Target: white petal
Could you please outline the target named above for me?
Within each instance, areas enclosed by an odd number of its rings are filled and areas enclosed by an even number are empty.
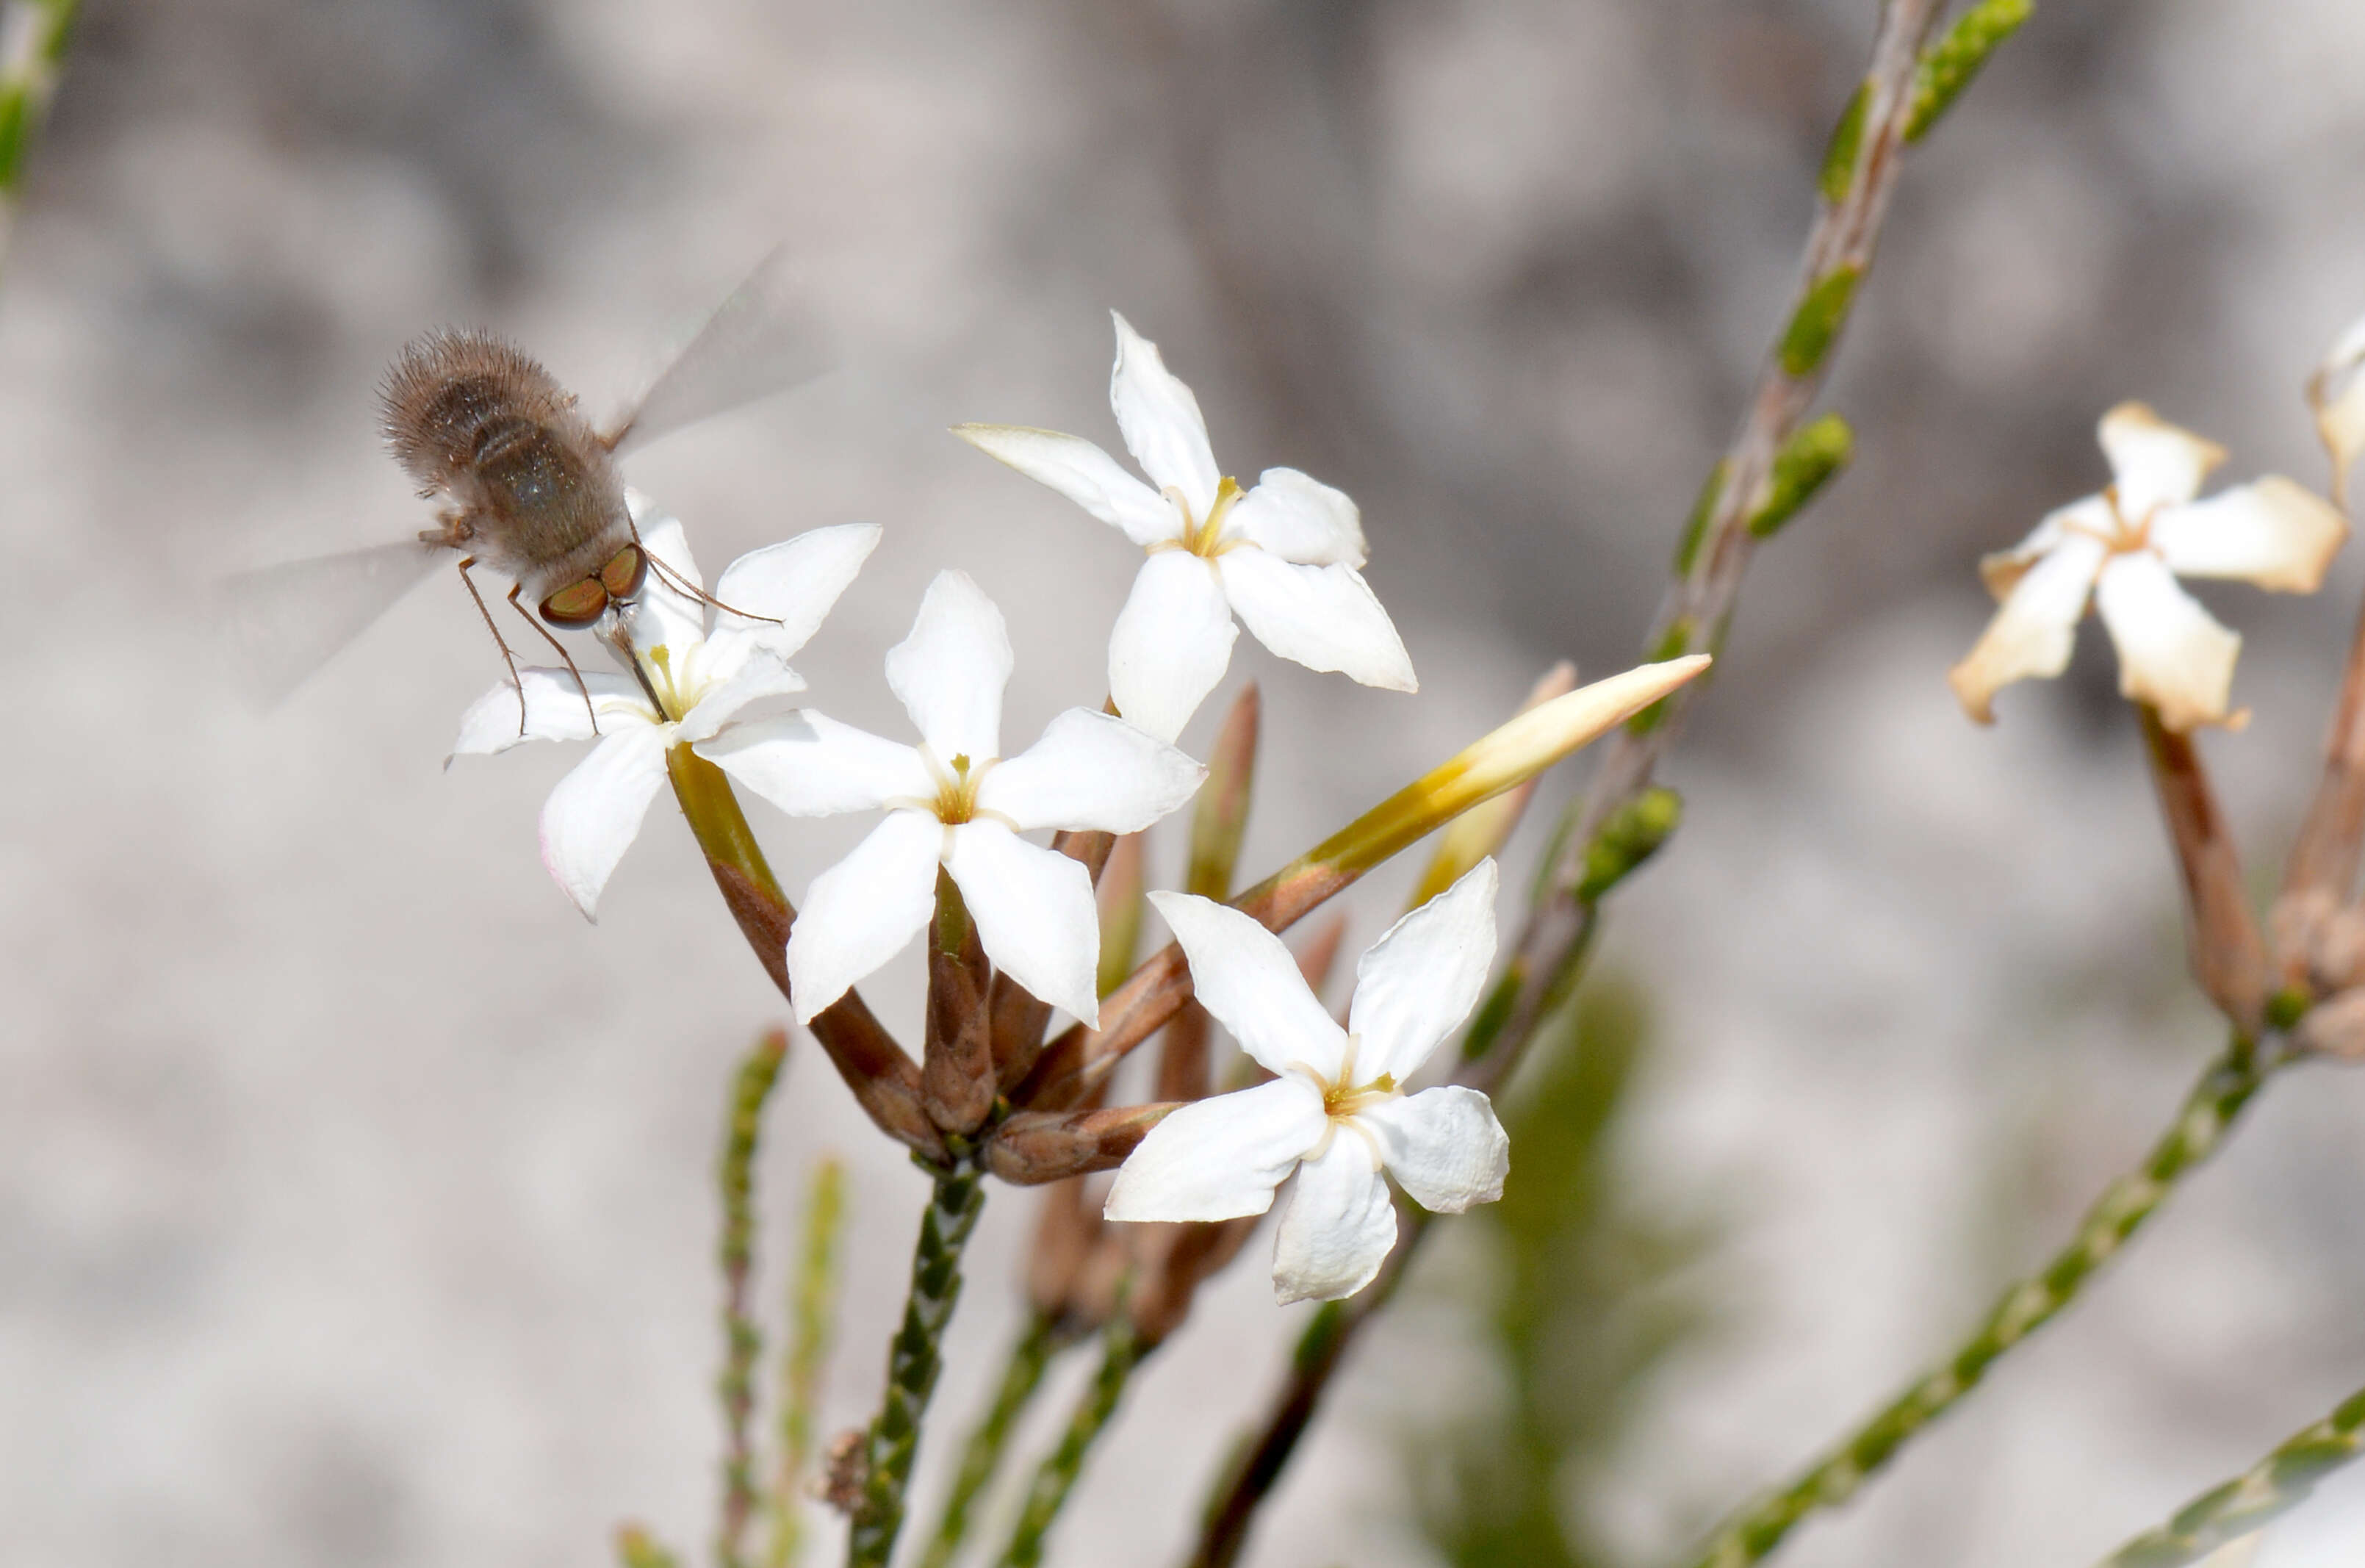
[[[703,588],[703,578],[693,558],[684,528],[678,520],[640,491],[627,487],[626,504],[644,549],[692,586]]]
[[[2311,378],[2307,391],[2322,439],[2332,460],[2334,497],[2345,499],[2348,470],[2365,445],[2365,317],[2361,317],[2343,331]]]
[[[1099,446],[1078,436],[1025,427],[966,424],[954,427],[954,433],[992,456],[1072,500],[1098,520],[1117,527],[1137,544],[1144,546],[1181,539],[1187,523],[1171,500],[1123,468]]]
[[[559,782],[546,801],[540,821],[541,853],[545,867],[587,918],[592,918],[603,887],[640,829],[650,802],[666,779],[665,738],[658,727],[644,722],[612,732]]]
[[[1091,875],[1079,860],[1020,838],[999,822],[980,819],[951,828],[945,865],[960,890],[987,957],[1033,996],[1095,1027],[1098,1022],[1097,973],[1100,929]]]
[[[1292,468],[1266,469],[1255,487],[1239,499],[1226,517],[1225,534],[1236,534],[1291,563],[1313,565],[1339,565],[1361,569],[1368,551],[1356,504],[1342,492]]]
[[[695,751],[722,767],[732,778],[791,816],[824,816],[876,809],[900,801],[934,801],[937,788],[917,749],[835,721],[812,709],[741,724],[695,745]]]
[[[1180,490],[1195,520],[1205,520],[1216,500],[1220,476],[1201,412],[1191,389],[1166,369],[1157,346],[1136,332],[1121,314],[1112,311],[1118,348],[1112,375],[1111,402],[1126,446],[1155,487]]]
[[[788,541],[750,553],[724,570],[713,597],[730,609],[715,610],[715,630],[701,658],[701,673],[710,679],[729,679],[758,648],[784,662],[807,644],[877,545],[884,531],[875,524],[845,524],[813,530]]]
[[[1225,592],[1242,622],[1270,651],[1317,671],[1341,671],[1363,685],[1402,691],[1418,689],[1412,665],[1388,616],[1361,575],[1348,566],[1296,566],[1258,547],[1241,547],[1225,553],[1216,560]]]
[[[2177,584],[2165,563],[2147,550],[2117,555],[2102,570],[2096,589],[2097,607],[2119,655],[2121,694],[2157,708],[2166,728],[2181,733],[2201,723],[2225,722],[2232,674],[2241,638],[2220,624]]]
[[[2270,475],[2251,484],[2234,487],[2199,502],[2162,510],[2154,517],[2149,539],[2171,571],[2180,576],[2240,578],[2274,591],[2315,592],[2348,531],[2346,517],[2324,499],[2285,477]]]
[[[1499,1200],[1508,1168],[1508,1139],[1484,1092],[1450,1084],[1359,1111],[1352,1120],[1376,1139],[1386,1170],[1417,1203],[1435,1213],[1461,1213],[1474,1204]]]
[[[1104,1216],[1115,1221],[1210,1221],[1261,1214],[1270,1208],[1275,1189],[1325,1135],[1329,1126],[1319,1093],[1299,1078],[1289,1077],[1181,1106],[1152,1128],[1119,1170],[1107,1196]]]
[[[1354,1075],[1360,1086],[1388,1073],[1400,1085],[1469,1014],[1485,986],[1496,947],[1495,908],[1498,877],[1495,861],[1485,858],[1446,890],[1404,916],[1360,958],[1348,1028],[1358,1040]]]
[[[804,689],[806,683],[779,655],[767,649],[757,649],[738,663],[736,672],[720,685],[709,687],[678,723],[678,739],[686,743],[704,742],[721,732],[745,707],[762,699],[794,694]]]
[[[997,608],[964,572],[944,570],[931,583],[909,636],[886,655],[888,681],[941,765],[950,767],[958,755],[980,763],[999,756],[1000,704],[1014,662],[1003,619]]]
[[[655,722],[637,686],[626,676],[588,671],[579,688],[573,674],[564,669],[532,667],[520,671],[525,699],[524,731],[521,734],[519,688],[505,681],[489,689],[465,711],[453,755],[494,755],[529,740],[583,740],[593,736],[591,711],[598,710],[601,731],[611,728],[610,720],[644,724]],[[592,703],[588,709],[583,695],[588,687]]]
[[[806,1024],[891,958],[930,921],[935,903],[936,876],[943,847],[944,828],[934,817],[910,811],[893,811],[846,857],[814,879],[790,932],[786,956],[793,1009],[800,1024]]]
[[[1277,936],[1250,916],[1199,896],[1160,890],[1148,895],[1181,945],[1189,961],[1196,1000],[1230,1031],[1254,1060],[1278,1075],[1301,1068],[1324,1083],[1334,1081],[1343,1061],[1347,1036],[1310,991],[1295,959]]]
[[[667,645],[677,670],[684,667],[705,638],[706,606],[693,595],[679,592],[654,567],[647,575],[641,595],[623,610],[624,623],[633,646],[644,649]],[[638,492],[627,488],[627,503],[644,552],[690,586],[704,587],[680,522]]]
[[[2121,514],[2132,525],[2141,523],[2158,507],[2189,502],[2196,496],[2208,472],[2226,458],[2225,448],[2163,420],[2146,405],[2131,401],[2113,408],[2100,420],[2099,438],[2113,472],[2115,494]]]
[[[1275,1242],[1273,1279],[1276,1301],[1283,1305],[1305,1299],[1339,1299],[1360,1290],[1374,1277],[1397,1239],[1397,1220],[1385,1182],[1377,1170],[1371,1143],[1353,1130],[1340,1126],[1321,1156],[1301,1162],[1282,1211]]]
[[[2046,514],[2030,534],[2010,549],[1983,555],[1978,567],[1982,580],[1995,599],[2001,602],[2035,562],[2053,553],[2067,538],[2080,532],[2103,541],[2119,535],[2118,517],[2107,495],[2091,495]]]
[[[1056,716],[1034,747],[992,767],[978,789],[978,809],[1009,817],[1021,832],[1045,828],[1136,833],[1179,808],[1196,791],[1207,769],[1182,753],[1114,715],[1074,708]]]
[[[1948,681],[1969,716],[1982,723],[1993,722],[1993,694],[2003,686],[2026,678],[2056,676],[2067,666],[2074,644],[2074,630],[2108,549],[2102,541],[2085,533],[2069,533],[2017,578],[1973,650],[1949,672]]]
[[[1225,673],[1238,632],[1220,581],[1211,564],[1184,551],[1154,552],[1145,564],[1112,631],[1108,673],[1111,694],[1122,716],[1161,741],[1173,742]]]

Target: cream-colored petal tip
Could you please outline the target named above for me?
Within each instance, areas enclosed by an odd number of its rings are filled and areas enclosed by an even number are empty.
[[[1975,653],[1952,667],[1947,674],[1947,682],[1969,719],[1983,726],[1994,724],[1993,697],[2002,682],[1997,681],[1986,659]]]
[[[2204,472],[2225,461],[2229,454],[2225,446],[2162,419],[2151,406],[2139,400],[2128,400],[2116,405],[2102,416],[2098,428],[2102,442],[2107,448],[2115,439],[2165,439],[2181,445],[2199,464]]]

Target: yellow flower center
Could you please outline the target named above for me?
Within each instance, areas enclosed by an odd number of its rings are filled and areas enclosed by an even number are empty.
[[[655,672],[648,683],[661,711],[661,717],[665,722],[678,722],[695,704],[696,696],[683,692],[678,677],[671,667],[669,648],[667,644],[659,644],[646,650],[645,663]]]
[[[967,754],[956,754],[951,760],[949,771],[934,767],[934,757],[928,758],[938,783],[936,813],[940,821],[947,825],[958,825],[971,821],[975,815],[978,786],[992,764],[992,759],[974,767]]]
[[[1176,487],[1168,487],[1163,492],[1184,519],[1181,537],[1150,545],[1150,551],[1181,550],[1211,560],[1244,542],[1237,539],[1227,540],[1222,533],[1229,511],[1245,492],[1234,479],[1228,476],[1220,479],[1216,496],[1205,520],[1194,518],[1187,499]]]
[[[2121,508],[2116,485],[2105,487],[2102,496],[2109,507],[2113,521],[2112,529],[2104,531],[2084,526],[2075,520],[2065,524],[2068,530],[2099,539],[2112,554],[2129,554],[2151,548],[2149,531],[2153,513],[2147,513],[2138,519],[2130,520]]]
[[[1346,1120],[1362,1110],[1400,1096],[1401,1091],[1392,1074],[1385,1073],[1362,1083],[1356,1082],[1356,1060],[1360,1046],[1360,1036],[1349,1036],[1346,1052],[1335,1079],[1319,1082],[1325,1111],[1334,1122]]]

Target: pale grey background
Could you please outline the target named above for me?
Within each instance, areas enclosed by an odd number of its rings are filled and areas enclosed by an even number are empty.
[[[498,672],[458,588],[435,582],[267,722],[244,714],[211,679],[204,587],[226,568],[397,535],[420,513],[373,434],[372,380],[406,336],[442,322],[508,329],[595,402],[624,396],[676,334],[776,239],[792,246],[845,369],[808,391],[666,443],[631,472],[688,521],[706,565],[820,522],[878,520],[890,540],[801,665],[833,712],[895,727],[878,666],[936,568],[966,568],[1010,611],[1020,658],[1009,736],[1100,694],[1103,639],[1138,557],[1109,532],[940,433],[960,418],[1043,423],[1106,440],[1107,308],[1121,307],[1197,387],[1229,472],[1290,462],[1354,492],[1425,689],[1407,700],[1242,655],[1233,673],[1266,680],[1269,754],[1247,865],[1258,873],[1495,720],[1555,656],[1602,673],[1631,659],[1676,529],[1787,297],[1822,136],[1865,53],[1870,0],[1268,0],[1153,4],[198,0],[91,6],[0,284],[0,458],[14,680],[0,846],[0,1561],[28,1565],[587,1564],[622,1515],[701,1544],[714,1464],[711,1152],[727,1065],[779,1004],[729,927],[677,816],[662,804],[588,928],[536,864],[533,813],[569,758],[553,750],[438,769],[460,711]],[[2168,865],[2099,638],[2063,683],[2008,693],[1996,732],[1967,725],[1942,681],[1985,614],[1971,562],[2102,476],[2090,422],[2129,395],[2231,444],[2235,472],[2323,473],[2295,389],[2365,294],[2365,12],[2343,0],[2055,0],[1911,164],[1833,398],[1862,433],[1860,464],[1756,572],[1719,683],[1673,771],[1693,806],[1679,846],[1621,902],[1602,961],[1654,981],[1664,1041],[1625,1150],[1637,1190],[1726,1216],[1709,1272],[1728,1326],[1663,1377],[1614,1475],[1572,1497],[1649,1562],[1837,1430],[1967,1322],[2161,1123],[2216,1033],[2183,984]],[[2082,1563],[2365,1383],[2365,1083],[2329,1069],[2282,1084],[2125,1267],[1855,1509],[1798,1538],[1796,1565]],[[1066,1564],[1164,1561],[1300,1316],[1270,1307],[1255,1246],[1141,1383],[1055,1545]],[[1412,1410],[1484,1395],[1451,1312],[1425,1305],[1371,1340],[1257,1543],[1259,1564],[1409,1563],[1388,1440]],[[2206,745],[2262,869],[2301,805],[2360,568],[2348,558],[2317,601],[2208,594],[2251,642],[2236,683],[2257,722]],[[773,1126],[772,1254],[806,1161],[831,1148],[855,1161],[857,1234],[830,1420],[868,1414],[922,1184],[801,1047]],[[991,1203],[943,1395],[958,1417],[1009,1325],[1027,1198]],[[2365,1512],[2352,1480],[2270,1545],[2263,1568],[2351,1560]],[[844,849],[857,825],[758,823],[793,890]],[[908,962],[870,990],[893,1024],[912,1024]],[[1399,874],[1354,901],[1368,941],[1404,888]]]

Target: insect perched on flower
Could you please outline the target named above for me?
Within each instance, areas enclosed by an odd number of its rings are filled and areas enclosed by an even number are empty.
[[[517,682],[519,666],[468,572],[480,563],[513,579],[507,599],[567,665],[588,713],[593,698],[552,629],[591,628],[611,606],[636,600],[651,570],[664,576],[636,531],[614,459],[644,442],[792,385],[818,362],[784,295],[781,252],[775,252],[714,313],[701,331],[625,413],[604,430],[595,428],[545,368],[513,344],[484,331],[433,331],[410,342],[388,371],[382,391],[384,431],[394,455],[430,498],[442,499],[436,525],[410,541],[270,567],[231,578],[224,587],[231,633],[255,696],[277,701],[454,552],[459,571]],[[517,717],[521,736],[528,723],[521,681]]]

